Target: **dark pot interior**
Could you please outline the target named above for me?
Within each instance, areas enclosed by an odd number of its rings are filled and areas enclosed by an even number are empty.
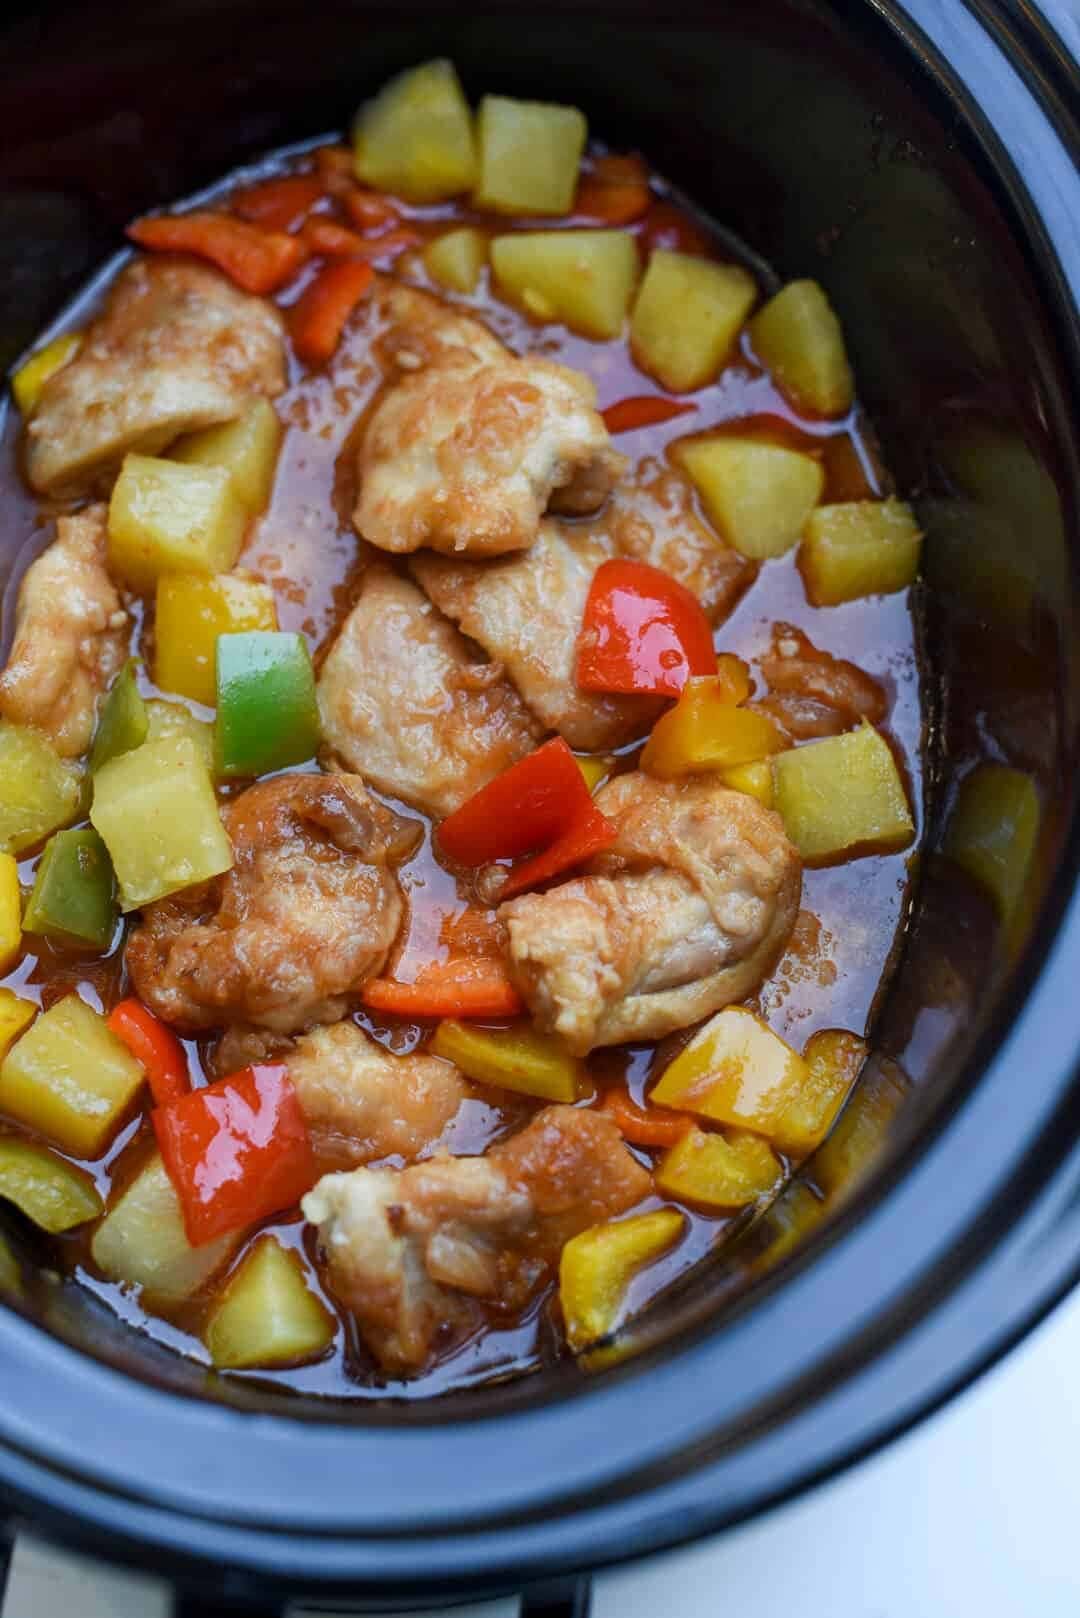
[[[891,990],[877,1012],[874,1057],[848,1124],[850,1182],[812,1206],[802,1196],[798,1228],[783,1204],[737,1249],[706,1265],[633,1330],[638,1355],[607,1377],[587,1383],[570,1363],[516,1386],[457,1395],[451,1405],[390,1410],[305,1410],[251,1384],[216,1384],[203,1370],[148,1347],[72,1288],[30,1286],[23,1320],[6,1313],[0,1349],[20,1415],[0,1417],[0,1439],[43,1469],[21,1474],[0,1452],[0,1486],[63,1512],[65,1529],[94,1514],[100,1490],[156,1500],[145,1521],[129,1511],[116,1550],[143,1538],[183,1546],[164,1526],[171,1513],[247,1523],[249,1539],[214,1542],[201,1526],[185,1551],[277,1567],[292,1580],[384,1578],[444,1584],[469,1580],[468,1527],[516,1515],[518,1528],[547,1499],[579,1512],[586,1489],[614,1489],[625,1501],[725,1450],[738,1452],[768,1401],[798,1404],[794,1391],[879,1307],[854,1278],[865,1273],[865,1236],[898,1182],[964,1111],[1023,997],[1063,937],[1076,864],[1077,263],[1062,266],[1001,147],[969,106],[951,100],[931,50],[922,60],[877,9],[822,0],[742,0],[697,7],[549,4],[542,13],[406,6],[162,2],[154,7],[44,7],[3,27],[2,150],[0,150],[0,361],[7,365],[118,244],[131,216],[208,184],[235,163],[348,122],[358,101],[396,67],[439,54],[452,55],[472,92],[490,89],[575,101],[614,144],[633,145],[783,274],[820,279],[841,314],[870,415],[905,496],[916,499],[929,536],[920,606],[927,672],[925,835],[914,902]],[[1007,928],[984,893],[944,853],[960,780],[982,761],[1011,765],[1036,782],[1041,811],[1036,849]],[[1080,1017],[1067,1005],[1052,1062],[1014,1047],[1015,1081],[1031,1087],[1029,1114],[982,1137],[987,1162],[1009,1173],[1069,1093],[1065,1071]],[[776,1331],[778,1301],[794,1291],[793,1237],[817,1223],[801,1279],[836,1273],[839,1316],[799,1330],[765,1372],[757,1346]],[[317,1573],[288,1543],[289,1527],[411,1536],[413,1561],[326,1555]],[[527,1486],[503,1465],[475,1482],[452,1439],[551,1432]],[[650,1426],[633,1459],[611,1447],[625,1411],[682,1414],[666,1434]],[[703,1527],[700,1513],[621,1543],[580,1542],[574,1556],[626,1553]],[[918,1206],[911,1225],[912,1275],[950,1221],[950,1208]],[[271,1441],[314,1481],[301,1512],[257,1446]],[[797,1479],[793,1457],[746,1477],[747,1503],[780,1493]],[[426,1563],[416,1542],[453,1529],[461,1554]],[[333,1476],[349,1463],[357,1485],[349,1510],[325,1502]],[[520,1556],[494,1551],[482,1567],[490,1583],[514,1578]],[[289,1415],[268,1424],[240,1421],[222,1403]],[[863,1237],[863,1271],[835,1269]],[[143,1379],[141,1389],[102,1372],[100,1361]],[[358,1423],[352,1450],[327,1420]],[[78,1491],[53,1488],[57,1468],[77,1475]],[[998,133],[1008,144],[1015,107],[1003,107]],[[273,1551],[257,1537],[272,1522],[280,1529]]]

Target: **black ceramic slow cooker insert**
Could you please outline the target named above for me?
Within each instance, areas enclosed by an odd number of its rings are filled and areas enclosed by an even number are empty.
[[[0,1514],[87,1550],[171,1575],[205,1613],[212,1599],[274,1610],[297,1595],[377,1609],[559,1583],[596,1566],[710,1533],[790,1495],[897,1433],[977,1374],[1059,1299],[1080,1271],[1080,833],[1075,782],[1080,661],[1080,175],[1080,26],[1071,0],[1040,11],[1014,0],[721,0],[697,5],[552,1],[543,8],[162,0],[155,6],[44,5],[0,23],[0,360],[8,365],[111,251],[130,217],[188,194],[261,152],[338,127],[393,70],[439,54],[453,57],[469,87],[576,102],[612,144],[640,147],[672,180],[786,275],[819,278],[841,314],[863,395],[903,494],[915,500],[928,535],[920,611],[927,676],[927,803],[915,909],[873,1033],[879,1066],[863,1082],[890,1104],[866,1106],[844,1201],[793,1249],[780,1212],[739,1249],[705,1265],[637,1325],[622,1363],[587,1379],[569,1362],[528,1380],[405,1405],[304,1404],[250,1383],[227,1384],[133,1335],[74,1288],[42,1285],[26,1308],[0,1307]],[[1007,763],[1035,779],[1041,806],[1039,836],[1008,930],[946,855],[960,780],[980,762]]]

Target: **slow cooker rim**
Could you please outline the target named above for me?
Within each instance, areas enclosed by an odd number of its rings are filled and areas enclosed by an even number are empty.
[[[404,1587],[410,1577],[417,1579],[418,1548],[415,1536],[387,1542],[376,1528],[362,1540],[321,1536],[307,1541],[306,1555],[297,1541],[319,1531],[308,1524],[271,1533],[233,1521],[208,1522],[190,1511],[139,1502],[126,1492],[109,1493],[33,1456],[32,1446],[13,1434],[11,1451],[0,1454],[0,1477],[9,1497],[31,1503],[63,1536],[101,1550],[96,1534],[108,1533],[110,1554],[144,1560],[147,1543],[161,1547],[165,1557],[190,1566],[192,1534],[201,1540],[195,1556],[211,1563],[222,1560],[314,1585],[362,1578]],[[413,1587],[431,1591],[463,1578],[474,1588],[479,1576],[492,1585],[513,1585],[528,1568],[537,1573],[645,1552],[721,1525],[806,1484],[808,1472],[736,1504],[719,1505],[706,1480],[715,1480],[716,1464],[704,1464],[692,1476],[697,1498],[678,1507],[663,1499],[664,1488],[651,1489],[647,1509],[641,1493],[607,1505],[604,1529],[586,1534],[567,1526],[582,1519],[561,1516],[556,1524],[559,1546],[547,1543],[540,1522],[458,1536],[436,1562],[433,1537],[425,1539],[423,1575]],[[952,1362],[955,1369],[930,1392],[924,1388],[881,1429],[865,1434],[855,1453],[863,1453],[952,1393],[1032,1324],[1074,1280],[1078,1260],[1063,1251],[1048,1274],[1032,1277],[1022,1302],[1001,1325],[998,1337]],[[1061,1106],[1067,1105],[1074,1075],[1075,1051],[1059,1042],[1055,1049],[1055,1076],[1038,1143],[1019,1152],[1009,1167],[1030,1177],[1027,1213],[998,1254],[1002,1260],[1033,1220],[1053,1218],[1046,1200],[1054,1188],[1043,1183],[1041,1171],[1053,1161],[1061,1172],[1053,1183],[1060,1187],[1064,1154],[1050,1148],[1045,1136]],[[1027,1029],[1051,985],[1067,982],[1070,964],[1080,958],[1080,896],[1074,894],[1055,931],[1048,917],[1042,931],[1054,931],[1045,962],[1031,970],[1039,975],[1032,1000],[1023,1006],[979,1087],[1008,1078],[1009,1052]],[[110,1378],[130,1395],[133,1387],[152,1400],[180,1406],[177,1397],[140,1386],[48,1338],[42,1352],[42,1334],[9,1315],[0,1319],[0,1352],[36,1362],[46,1388],[65,1356],[86,1373],[80,1380],[103,1389]],[[888,1186],[877,1186],[852,1208],[845,1231],[839,1231],[816,1261],[836,1262],[857,1218],[873,1201],[874,1214],[906,1165],[895,1165]],[[189,1431],[200,1425],[194,1413],[221,1419],[225,1443],[239,1421],[266,1428],[267,1420],[182,1401]],[[936,1140],[928,1143],[904,1180],[909,1192],[927,1155],[945,1150],[965,1118],[963,1105]],[[945,26],[935,0],[907,0],[906,12],[932,36],[935,17]],[[874,9],[911,44],[912,30],[905,26],[896,0],[874,0]],[[594,1388],[584,1399],[599,1405],[607,1389],[614,1395],[634,1379],[624,1377]],[[784,1273],[788,1288],[800,1276],[806,1282],[813,1253]],[[706,1342],[672,1358],[706,1360],[713,1345]],[[923,61],[941,77],[943,65],[924,38]],[[821,1476],[855,1455],[833,1455],[813,1472]],[[1074,329],[1072,351],[1078,376],[1080,348]],[[428,1441],[442,1442],[448,1429],[441,1428]],[[565,1401],[565,1409],[581,1408],[583,1400]],[[349,1431],[351,1445],[368,1436]],[[548,1423],[550,1411],[530,1414]],[[1078,265],[1075,296],[1080,300],[1080,269]],[[295,1439],[300,1424],[286,1422]],[[1076,1152],[1064,1157],[1065,1165],[1074,1164]],[[632,1527],[633,1545],[621,1536]]]

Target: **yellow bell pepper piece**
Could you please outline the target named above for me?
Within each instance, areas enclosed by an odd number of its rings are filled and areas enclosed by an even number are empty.
[[[21,946],[21,894],[18,872],[18,863],[12,854],[0,853],[0,972],[5,972],[12,966]]]
[[[613,1331],[624,1305],[630,1284],[636,1273],[659,1258],[677,1242],[685,1227],[685,1219],[677,1210],[665,1208],[611,1223],[591,1227],[570,1240],[562,1250],[559,1275],[560,1295],[568,1345],[576,1353]]]
[[[3,988],[0,992],[0,1059],[4,1058],[12,1045],[30,1024],[39,1010],[35,1004],[19,997],[11,989]]]
[[[663,1195],[711,1210],[732,1210],[754,1203],[774,1190],[783,1177],[783,1167],[763,1138],[747,1132],[706,1133],[694,1127],[665,1154],[656,1172],[654,1185]]]
[[[439,1024],[431,1045],[434,1054],[454,1063],[472,1079],[553,1102],[572,1103],[581,1096],[583,1089],[583,1068],[554,1038],[539,1033],[526,1024],[503,1030],[484,1030],[453,1020],[445,1020]]]
[[[577,764],[590,793],[594,793],[609,774],[612,766],[612,758],[605,756],[574,754]]]
[[[743,792],[756,798],[767,808],[774,808],[775,793],[772,764],[766,761],[756,761],[730,768],[721,772],[724,785],[733,790]]]
[[[805,1061],[758,1017],[743,1007],[731,1006],[718,1012],[670,1064],[649,1097],[654,1103],[766,1136],[783,1151],[798,1149],[802,1137],[784,1128],[789,1106],[807,1084],[810,1076]]]
[[[777,808],[784,819],[786,832],[806,861],[826,861],[862,847],[895,850],[908,845],[915,832],[904,784],[887,741],[866,722],[857,730],[782,752],[773,765]]]
[[[269,1236],[258,1239],[228,1282],[207,1323],[204,1338],[215,1367],[237,1369],[295,1364],[318,1358],[330,1347],[335,1335],[335,1320],[307,1283],[299,1255],[286,1251],[278,1241]]]
[[[641,758],[642,769],[664,780],[692,773],[717,771],[752,762],[783,750],[786,744],[777,726],[766,716],[734,705],[727,693],[727,684],[718,675],[689,679],[674,707],[656,722]]]
[[[40,1228],[51,1234],[64,1232],[97,1217],[103,1212],[104,1204],[90,1176],[47,1150],[24,1139],[0,1136],[0,1197],[13,1203]]]
[[[157,686],[212,707],[216,700],[215,654],[218,638],[224,634],[278,628],[275,600],[269,586],[255,579],[226,573],[213,577],[196,574],[175,574],[162,577],[157,583],[154,676]]]
[[[1025,916],[1025,892],[1034,857],[1040,822],[1038,797],[1033,779],[1023,772],[1000,765],[983,764],[964,778],[947,826],[943,851],[990,894],[1000,914],[1010,948],[1016,946]]]
[[[743,704],[751,695],[752,685],[750,670],[745,661],[732,653],[722,653],[717,655],[717,667],[718,695],[733,705]]]
[[[45,383],[74,357],[81,345],[82,335],[76,332],[59,336],[32,355],[12,376],[11,385],[16,402],[23,416],[28,417],[36,407]]]

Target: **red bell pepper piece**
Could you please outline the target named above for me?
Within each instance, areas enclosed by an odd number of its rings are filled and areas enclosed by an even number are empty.
[[[437,838],[444,852],[463,865],[475,866],[502,858],[511,858],[546,848],[567,830],[593,802],[572,752],[562,738],[554,738],[504,771],[448,816],[438,828]]]
[[[609,433],[615,434],[635,430],[645,426],[660,424],[697,409],[696,403],[674,401],[658,395],[646,395],[625,398],[607,407],[601,413]]]
[[[373,979],[361,991],[362,1003],[370,1009],[409,1018],[508,1018],[521,1014],[523,1004],[500,959],[459,959],[433,965],[421,972],[412,984],[389,979]]]
[[[289,326],[294,349],[300,359],[311,365],[326,363],[335,352],[349,317],[374,282],[374,272],[370,264],[355,259],[347,259],[326,266],[305,290],[289,313]]]
[[[130,998],[117,1004],[107,1019],[107,1026],[116,1034],[145,1069],[155,1106],[163,1106],[188,1093],[191,1087],[186,1053],[180,1041],[170,1029],[150,1012],[138,999]]]
[[[511,869],[499,896],[503,899],[548,880],[581,863],[610,845],[615,839],[616,829],[613,823],[590,801],[567,829],[547,849],[516,865]]]
[[[128,236],[143,248],[153,251],[188,253],[211,261],[243,289],[254,294],[265,295],[279,288],[291,277],[308,254],[299,238],[284,233],[264,231],[245,221],[223,213],[198,211],[189,214],[148,217],[134,222],[127,230]]]
[[[303,174],[278,177],[246,187],[234,193],[231,199],[233,211],[242,218],[266,230],[290,232],[299,228],[312,208],[325,194],[324,186],[319,176]]]
[[[600,1103],[600,1109],[613,1119],[625,1139],[637,1145],[649,1147],[667,1147],[675,1144],[693,1125],[693,1119],[652,1105],[641,1107],[622,1090],[617,1088],[606,1091]]]
[[[656,568],[636,560],[616,559],[602,563],[594,576],[587,601],[578,648],[577,683],[582,689],[618,693],[650,693],[677,697],[690,676],[715,674],[716,660],[711,628],[697,599],[682,584]]]
[[[226,1232],[248,1226],[293,1206],[314,1183],[318,1172],[304,1116],[286,1069],[283,1065],[252,1066],[159,1108],[151,1116],[164,1164],[179,1197],[186,1234],[193,1245],[201,1245]]]

